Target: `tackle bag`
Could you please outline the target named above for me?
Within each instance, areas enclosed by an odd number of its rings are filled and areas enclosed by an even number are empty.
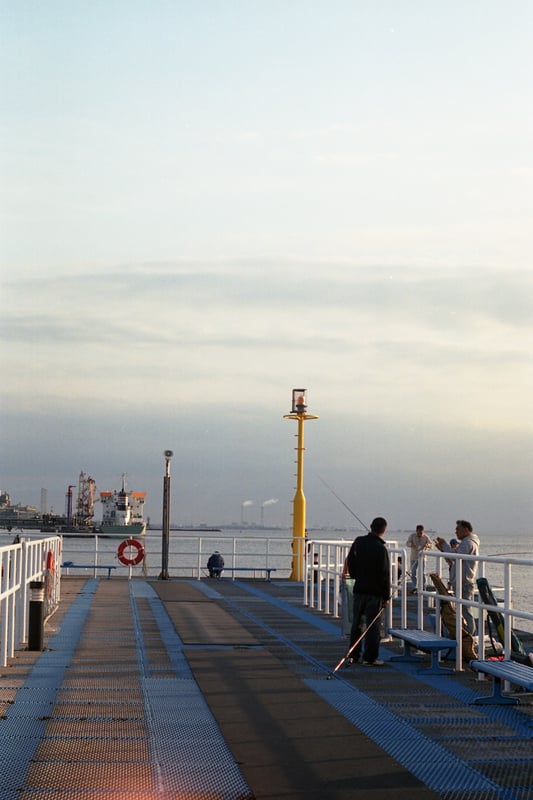
[[[443,623],[447,630],[449,638],[456,639],[456,611],[455,606],[451,601],[447,601],[440,599],[440,615]],[[469,661],[477,658],[477,654],[473,637],[462,625],[461,641],[463,659]],[[431,572],[430,577],[439,595],[446,595],[450,593],[439,575]]]

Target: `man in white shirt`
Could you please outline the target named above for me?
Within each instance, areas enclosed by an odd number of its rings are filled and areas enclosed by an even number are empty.
[[[460,543],[454,551],[446,540],[440,537],[436,538],[436,545],[441,552],[454,552],[458,554],[471,555],[479,554],[480,539],[473,531],[471,523],[465,520],[458,520],[456,524],[456,537]],[[474,600],[475,581],[477,570],[477,560],[469,560],[462,561],[461,597],[466,600]],[[468,607],[462,605],[462,614],[467,631],[475,636],[475,620]],[[450,567],[450,583],[457,596],[459,593],[456,578],[457,568],[457,559],[449,559]]]
[[[417,572],[420,553],[432,547],[432,541],[429,536],[425,533],[423,524],[416,525],[416,531],[409,536],[405,545],[410,548],[411,593],[417,593]],[[422,576],[422,587],[425,583],[425,576]]]

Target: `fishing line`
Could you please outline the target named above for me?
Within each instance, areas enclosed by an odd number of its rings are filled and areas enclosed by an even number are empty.
[[[350,656],[353,651],[360,643],[366,635],[370,629],[376,622],[379,618],[385,609],[384,605],[372,620],[367,626],[363,633],[360,636],[350,647],[346,653],[327,677],[328,681],[332,678],[338,670],[347,660]]]
[[[327,482],[319,475],[316,475],[319,479],[329,490],[336,498],[352,515],[369,533],[370,530],[368,527],[353,511],[339,496]]]

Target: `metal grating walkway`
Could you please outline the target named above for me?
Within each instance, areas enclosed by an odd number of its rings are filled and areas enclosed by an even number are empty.
[[[287,581],[131,581],[115,579],[65,582],[76,589],[50,626],[58,628],[42,654],[21,653],[0,677],[0,800],[76,800],[81,797],[114,800],[342,800],[488,800],[533,800],[533,705],[528,694],[519,707],[470,706],[473,696],[490,693],[490,685],[477,682],[469,672],[448,676],[427,675],[411,664],[391,663],[382,669],[344,668],[331,682],[325,679],[346,648],[338,621],[301,607],[301,586]],[[386,660],[399,651],[393,643],[381,647]]]
[[[49,649],[39,657],[0,724],[1,780],[0,797],[4,800],[61,800],[92,797],[146,800],[177,797],[222,800],[244,800],[252,796],[185,661],[179,639],[151,586],[143,582],[89,580],[63,620],[60,633],[48,642]]]
[[[490,694],[490,684],[477,682],[472,672],[439,676],[425,674],[416,665],[394,662],[381,669],[370,669],[360,666],[343,669],[333,681],[324,679],[346,649],[346,640],[339,639],[339,628],[334,621],[310,610],[294,606],[289,593],[279,592],[279,586],[231,585],[227,581],[222,590],[226,601],[249,625],[261,628],[269,638],[268,646],[318,695],[323,698],[413,774],[445,800],[525,800],[533,797],[531,757],[533,753],[533,703],[530,695],[520,695],[522,702],[520,706],[470,706],[470,701],[480,694]],[[398,652],[398,644],[382,644],[382,654],[387,659]],[[331,638],[331,627],[336,627],[336,641]]]

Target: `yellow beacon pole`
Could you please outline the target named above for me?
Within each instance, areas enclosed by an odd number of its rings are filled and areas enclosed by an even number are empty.
[[[297,443],[297,483],[293,503],[293,538],[292,551],[293,549],[291,580],[300,581],[304,579],[305,539],[306,523],[306,502],[303,490],[303,464],[304,442],[304,420],[319,419],[316,415],[306,414],[307,406],[306,389],[292,389],[292,409],[290,414],[284,415],[284,419],[294,419],[298,422]]]

